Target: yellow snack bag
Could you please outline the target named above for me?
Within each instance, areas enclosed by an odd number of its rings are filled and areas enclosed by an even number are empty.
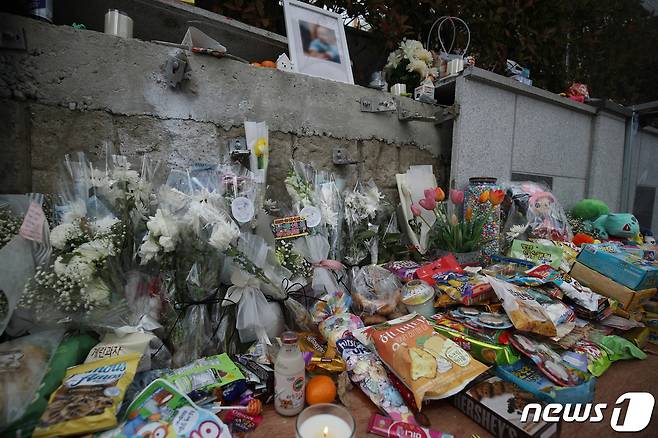
[[[48,406],[41,417],[38,425],[34,432],[33,437],[47,437],[73,435],[96,432],[117,426],[116,415],[127,389],[133,379],[141,356],[140,352],[125,355],[91,362],[68,369],[60,387],[51,395]]]

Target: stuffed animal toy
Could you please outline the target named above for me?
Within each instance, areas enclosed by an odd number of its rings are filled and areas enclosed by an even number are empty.
[[[636,239],[639,234],[639,223],[633,214],[625,213],[612,213],[614,214],[603,215],[594,221],[593,224],[594,229],[597,230],[599,236],[603,239],[614,239],[629,240]]]
[[[592,221],[603,215],[607,215],[609,212],[609,207],[602,201],[595,199],[585,199],[580,201],[573,207],[571,212],[573,217],[578,218],[582,220],[588,220]]]

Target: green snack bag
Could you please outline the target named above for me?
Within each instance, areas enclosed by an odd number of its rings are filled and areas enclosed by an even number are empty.
[[[198,390],[207,390],[226,385],[235,381],[240,380],[245,378],[239,369],[226,353],[222,354],[198,359],[191,363],[181,368],[175,370],[171,373],[163,378],[174,385],[180,391],[187,394],[193,391]]]
[[[630,341],[621,337],[613,335],[600,337],[596,342],[605,347],[608,351],[608,355],[611,361],[634,359],[639,359],[643,360],[647,357],[645,353]]]
[[[47,407],[49,398],[53,391],[58,388],[62,380],[67,369],[82,362],[93,346],[97,343],[97,339],[87,334],[76,334],[66,336],[59,345],[49,363],[47,372],[44,377],[32,403],[27,408],[23,416],[9,426],[9,428],[3,432],[3,436],[12,437],[22,437],[31,436],[34,429],[37,425],[41,416]]]
[[[561,248],[553,245],[543,245],[535,242],[518,240],[514,240],[510,252],[509,256],[515,258],[530,261],[538,265],[547,264],[556,269],[562,264],[563,252]]]

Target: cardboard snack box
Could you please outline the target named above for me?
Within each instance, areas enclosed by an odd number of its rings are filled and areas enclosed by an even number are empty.
[[[577,259],[579,263],[592,269],[633,290],[643,290],[654,288],[658,285],[658,264],[625,250],[621,246],[611,243],[585,245],[581,251]]]
[[[632,310],[637,308],[656,294],[656,288],[641,290],[633,290],[596,271],[584,265],[577,261],[574,265],[571,271],[571,276],[594,291],[604,296],[617,300],[622,308],[628,310]]]
[[[521,415],[524,407],[530,403],[540,403],[531,393],[524,391],[513,383],[503,380],[498,376],[485,379],[453,397],[453,404],[466,415],[495,436],[501,438],[550,438],[559,436],[560,423],[548,423],[540,419],[537,423],[531,422],[533,410],[525,423],[521,423]]]

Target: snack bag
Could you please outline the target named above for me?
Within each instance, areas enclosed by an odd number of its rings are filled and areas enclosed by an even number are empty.
[[[539,334],[544,336],[561,338],[570,332],[575,326],[575,316],[574,311],[563,303],[538,292],[533,292],[531,288],[524,288],[493,277],[486,276],[498,297],[502,302],[505,311],[515,327],[519,330]]]
[[[556,269],[561,266],[563,255],[563,250],[557,246],[551,245],[543,245],[535,242],[519,240],[514,240],[510,252],[510,257],[531,261],[536,264],[547,264]]]
[[[196,390],[207,390],[226,385],[235,381],[245,379],[244,375],[226,353],[222,354],[198,359],[185,366],[175,370],[164,378],[182,392],[188,394]]]
[[[329,347],[334,347],[337,341],[341,338],[348,332],[352,332],[363,327],[364,327],[363,321],[357,316],[351,313],[338,313],[327,318],[319,324],[318,329],[327,342]]]
[[[141,354],[133,353],[123,356],[100,360],[70,368],[66,373],[63,381],[59,388],[51,395],[48,407],[42,416],[33,436],[38,437],[47,437],[73,435],[101,431],[116,426],[117,422],[116,415],[128,387],[132,381],[136,371]]]
[[[368,265],[361,268],[353,267],[352,288],[353,309],[361,316],[365,316],[377,314],[384,316],[389,315],[395,311],[402,298],[401,291],[402,286],[400,280],[394,274],[382,267],[375,265]]]
[[[438,399],[447,397],[456,393],[462,389],[472,380],[480,374],[486,371],[488,367],[475,360],[456,343],[435,332],[429,322],[422,316],[412,314],[385,323],[369,327],[357,332],[357,338],[364,337],[366,342],[373,345],[381,359],[412,392],[417,405],[421,407],[423,399]]]
[[[355,338],[349,335],[337,341],[337,349],[346,363],[349,377],[352,382],[360,387],[363,392],[371,399],[376,406],[388,414],[393,419],[415,423],[413,415],[404,402],[403,398],[388,377],[384,365],[375,353],[371,351]]]
[[[127,419],[117,428],[99,435],[103,438],[117,438],[140,437],[167,438],[185,437],[204,438],[230,438],[231,435],[226,425],[213,413],[197,406],[194,402],[168,382],[161,379],[157,379],[141,392],[128,408],[127,413]]]

